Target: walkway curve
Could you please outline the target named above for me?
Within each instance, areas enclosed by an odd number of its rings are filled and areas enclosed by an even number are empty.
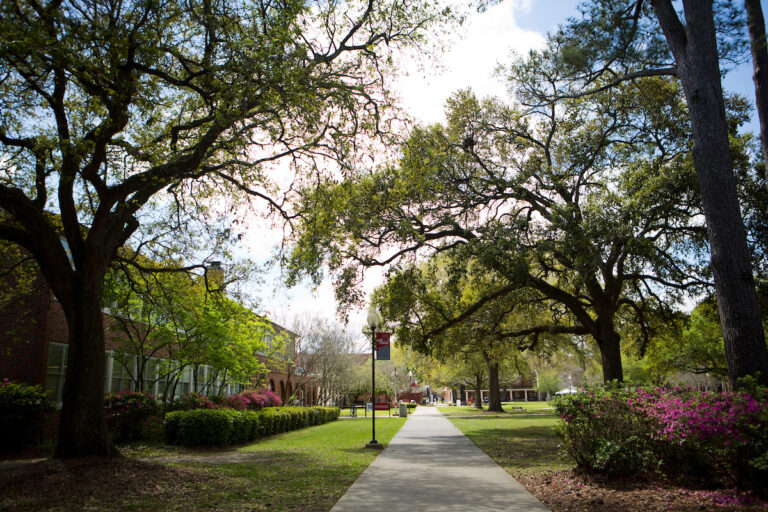
[[[330,512],[389,512],[395,510],[399,512],[521,512],[525,511],[544,512],[549,510],[473,443],[434,407],[418,407],[384,450],[354,483]]]

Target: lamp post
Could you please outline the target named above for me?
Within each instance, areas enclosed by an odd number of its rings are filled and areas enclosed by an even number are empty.
[[[393,400],[396,404],[397,402],[397,369],[398,368],[394,367],[393,372],[393,387],[394,395]]]
[[[367,324],[371,331],[371,352],[372,382],[372,394],[371,398],[372,408],[372,440],[365,446],[369,448],[382,448],[381,444],[377,442],[375,434],[375,354],[376,344],[375,333],[377,328],[381,325],[382,321],[381,315],[375,310],[371,309],[368,313],[367,318]]]

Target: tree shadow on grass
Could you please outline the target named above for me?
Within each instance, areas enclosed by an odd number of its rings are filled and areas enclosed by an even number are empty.
[[[160,503],[183,502],[196,496],[207,486],[213,483],[211,477],[194,470],[122,458],[108,459],[92,458],[67,460],[48,459],[38,462],[26,464],[0,471],[0,510],[47,510],[53,507],[64,510],[79,509],[92,506],[106,499],[118,509],[121,503],[135,503],[137,499],[148,498]]]
[[[506,468],[525,470],[541,470],[547,469],[560,470],[567,466],[561,455],[560,441],[549,426],[530,426],[515,429],[493,428],[483,429],[468,433],[468,437],[500,465]]]
[[[531,419],[540,420],[549,417],[556,419],[557,417],[550,411],[539,413],[524,412],[524,413],[515,412],[495,413],[486,413],[482,415],[472,415],[460,416],[454,415],[449,417],[452,421],[473,420],[508,420],[512,421],[517,420]]]

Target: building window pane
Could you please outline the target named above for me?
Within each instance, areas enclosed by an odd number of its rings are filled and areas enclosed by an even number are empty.
[[[135,356],[127,354],[115,353],[113,357],[113,373],[111,390],[114,394],[123,391],[131,391],[135,389],[133,375],[135,375]]]
[[[48,357],[46,373],[45,388],[52,400],[58,403],[62,403],[63,386],[66,370],[67,350],[69,346],[57,343],[50,343],[48,351]]]
[[[151,359],[145,362],[143,378],[144,382],[143,387],[144,391],[149,393],[156,394],[154,390],[154,386],[157,379],[157,360]]]

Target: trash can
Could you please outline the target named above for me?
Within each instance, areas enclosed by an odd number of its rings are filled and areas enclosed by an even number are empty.
[[[406,417],[408,413],[408,404],[404,403],[400,403],[402,404],[399,404],[399,416],[402,417]]]

